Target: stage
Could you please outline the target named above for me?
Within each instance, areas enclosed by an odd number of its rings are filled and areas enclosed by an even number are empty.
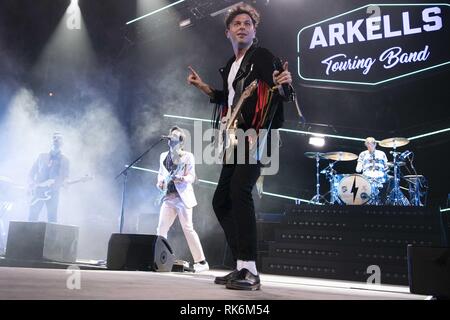
[[[223,275],[228,271],[222,270],[212,270],[197,274],[189,272],[171,272],[167,273],[95,270],[80,270],[80,289],[67,289],[67,282],[74,284],[71,280],[75,272],[62,269],[47,269],[3,267],[0,270],[0,300],[174,300],[427,300],[427,296],[414,295],[409,293],[409,288],[404,286],[380,285],[370,285],[363,283],[265,274],[261,274],[262,289],[254,292],[230,290],[221,285],[217,285],[213,283],[215,276]]]
[[[131,1],[47,0],[33,1],[0,1],[0,151],[0,296],[0,300],[34,300],[106,300],[115,305],[95,310],[130,313],[138,308],[119,308],[118,300],[142,300],[148,316],[161,307],[166,319],[178,318],[181,304],[260,304],[284,306],[273,313],[284,312],[286,300],[298,318],[307,314],[298,300],[435,300],[450,298],[450,176],[447,162],[450,156],[450,49],[450,2],[439,3],[394,1],[320,0],[311,1],[229,0]],[[224,275],[237,265],[261,275],[262,289],[254,292],[233,290],[214,284],[215,277]],[[332,311],[335,318],[337,309],[318,307],[311,314]],[[389,314],[387,310],[377,306],[365,310]],[[358,313],[345,306],[345,316]],[[207,264],[211,270],[193,274]],[[35,308],[13,308],[33,312]],[[397,308],[403,314],[409,308]]]

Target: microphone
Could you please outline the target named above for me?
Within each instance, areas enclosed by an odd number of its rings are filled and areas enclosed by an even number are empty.
[[[295,104],[298,115],[300,119],[300,123],[305,124],[306,120],[301,111],[298,101],[296,93],[293,89],[291,93],[291,91],[288,84],[282,84],[282,88],[283,96],[289,101],[293,101]],[[273,65],[274,69],[280,72],[280,73],[284,71],[283,66],[281,61],[279,57],[274,57],[273,61]]]
[[[279,71],[280,73],[284,71],[282,63],[280,59],[281,58],[275,57],[273,60],[273,65],[275,70]],[[285,98],[289,98],[290,94],[289,85],[287,84],[282,84],[282,88],[283,94]]]
[[[164,140],[172,140],[173,138],[173,136],[169,135],[161,135],[161,139]]]

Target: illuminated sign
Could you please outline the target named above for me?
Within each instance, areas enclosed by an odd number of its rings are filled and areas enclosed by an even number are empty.
[[[298,57],[298,74],[302,79],[307,81],[334,84],[364,85],[375,86],[394,80],[450,64],[450,52],[449,47],[450,33],[449,29],[450,13],[450,4],[438,3],[436,4],[389,4],[367,5],[311,25],[300,30],[297,37]]]

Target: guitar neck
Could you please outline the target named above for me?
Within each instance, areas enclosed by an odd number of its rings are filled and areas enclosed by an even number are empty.
[[[227,129],[231,129],[230,128],[234,123],[237,118],[239,113],[240,113],[243,103],[245,99],[242,95],[238,101],[238,102],[233,110],[232,114],[231,115],[230,120],[227,126]]]
[[[68,185],[74,184],[82,182],[85,182],[90,180],[93,178],[81,178],[79,179],[66,181],[65,184]]]

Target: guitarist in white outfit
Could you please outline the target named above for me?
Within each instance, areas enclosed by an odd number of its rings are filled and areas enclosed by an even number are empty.
[[[40,154],[33,165],[29,175],[30,181],[30,185],[34,199],[44,199],[46,200],[32,201],[29,212],[29,221],[37,221],[40,213],[45,203],[47,210],[48,222],[56,223],[59,200],[59,190],[64,184],[69,175],[69,161],[67,157],[62,154],[61,149],[63,142],[63,136],[59,133],[54,133],[52,139],[52,148],[50,152]]]
[[[185,137],[183,130],[177,127],[173,127],[170,131],[168,144],[169,148],[169,152],[163,152],[160,157],[160,165],[157,186],[162,194],[162,204],[161,206],[157,234],[167,239],[168,231],[178,215],[181,225],[194,261],[194,272],[200,272],[209,270],[209,266],[205,259],[204,253],[198,235],[194,229],[192,220],[193,208],[197,203],[192,185],[195,181],[195,161],[194,156],[191,152],[184,151],[182,147],[184,143]]]

